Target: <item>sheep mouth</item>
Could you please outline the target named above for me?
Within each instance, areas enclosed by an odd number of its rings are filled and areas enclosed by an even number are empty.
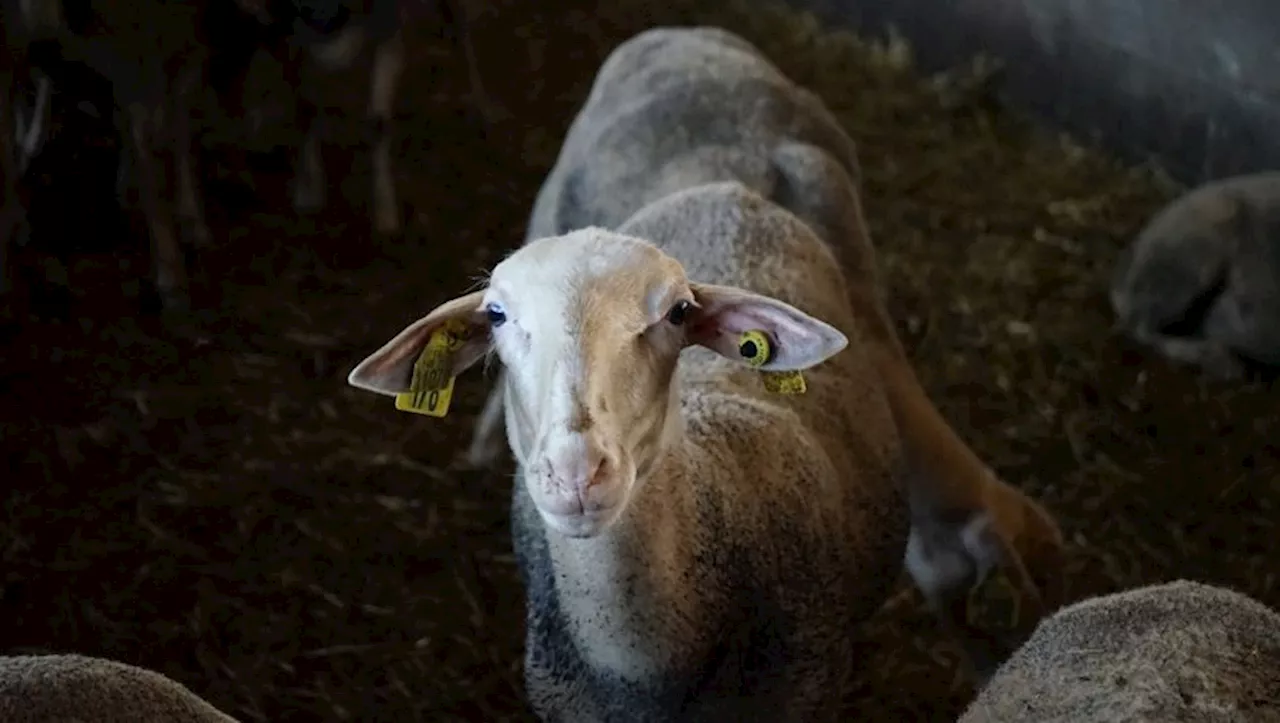
[[[546,526],[560,535],[567,538],[583,540],[598,537],[610,528],[617,517],[619,511],[618,506],[608,508],[569,514],[558,514],[539,510]]]

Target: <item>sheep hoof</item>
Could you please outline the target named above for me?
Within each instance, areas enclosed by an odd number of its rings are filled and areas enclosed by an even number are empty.
[[[159,287],[158,292],[162,313],[169,315],[186,315],[192,309],[188,290],[182,287]]]
[[[403,230],[398,223],[374,223],[373,232],[375,239],[383,241],[392,241],[400,238]]]
[[[202,222],[194,221],[186,225],[186,233],[189,245],[198,249],[207,249],[213,245],[213,236],[211,230]]]
[[[325,203],[325,196],[323,187],[319,185],[296,180],[293,185],[291,194],[294,210],[301,214],[311,214],[316,213],[322,209]]]
[[[402,229],[400,214],[393,210],[385,209],[381,209],[374,214],[374,230],[377,235],[385,237],[393,237],[397,236],[401,233]]]
[[[967,600],[967,618],[970,625],[1012,631],[1020,628],[1023,618],[1022,594],[1002,570],[994,570],[983,580],[971,588]]]
[[[1154,337],[1149,340],[1161,354],[1172,361],[1198,366],[1210,378],[1217,381],[1237,381],[1246,377],[1248,371],[1244,362],[1227,345],[1208,339],[1197,339],[1181,337]]]
[[[512,119],[513,115],[507,108],[487,94],[472,95],[471,102],[472,106],[486,125],[492,126],[501,124]]]

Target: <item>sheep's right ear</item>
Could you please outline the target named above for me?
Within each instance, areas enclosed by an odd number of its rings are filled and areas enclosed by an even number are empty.
[[[489,328],[486,317],[480,306],[485,291],[481,290],[454,299],[439,306],[427,315],[406,328],[382,347],[359,363],[350,373],[347,380],[351,386],[391,397],[409,391],[414,365],[435,332],[448,323],[455,328],[454,336],[461,342],[447,352],[450,376],[457,376],[483,357],[490,345]]]

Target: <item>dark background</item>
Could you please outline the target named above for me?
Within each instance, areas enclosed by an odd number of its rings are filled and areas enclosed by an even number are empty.
[[[472,8],[482,71],[511,118],[487,131],[466,106],[464,65],[436,26],[414,27],[396,157],[410,224],[399,242],[373,240],[365,213],[367,159],[356,151],[366,78],[358,71],[329,84],[343,143],[326,151],[333,205],[319,216],[298,219],[288,208],[284,174],[264,156],[253,169],[226,159],[219,177],[253,179],[256,196],[229,180],[215,187],[208,206],[218,243],[195,260],[198,317],[166,322],[139,312],[142,236],[93,199],[111,192],[109,167],[90,183],[91,155],[72,155],[76,133],[104,143],[99,130],[68,131],[50,147],[43,234],[18,259],[36,277],[53,250],[65,251],[74,294],[65,309],[4,326],[0,349],[0,475],[0,652],[74,650],[160,669],[245,721],[526,720],[520,681],[522,601],[506,531],[510,472],[483,474],[453,468],[487,388],[479,371],[461,378],[452,411],[443,421],[397,413],[389,400],[346,387],[346,371],[408,323],[462,290],[521,239],[532,199],[601,60],[618,41],[655,24],[704,22],[727,26],[759,44],[793,78],[820,93],[860,144],[866,209],[899,327],[928,389],[960,431],[995,469],[1058,513],[1071,544],[1068,588],[1073,599],[1181,576],[1217,582],[1277,603],[1274,524],[1280,415],[1273,390],[1254,384],[1212,386],[1113,339],[1104,286],[1116,253],[1174,189],[996,108],[980,77],[959,71],[936,83],[916,77],[893,48],[865,46],[768,3],[674,0],[669,3],[506,0]],[[952,720],[969,696],[948,646],[906,586],[867,627],[866,672],[850,695],[851,715],[876,720]],[[267,107],[286,90],[267,63],[255,69],[254,91]],[[283,119],[260,138],[297,142]]]

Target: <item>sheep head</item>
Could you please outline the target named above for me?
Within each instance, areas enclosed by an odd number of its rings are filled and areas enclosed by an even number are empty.
[[[492,351],[507,368],[505,396],[508,440],[534,502],[548,527],[568,537],[593,537],[608,529],[624,510],[634,490],[681,429],[675,373],[681,350],[695,344],[762,371],[801,370],[823,362],[848,344],[839,330],[781,301],[739,288],[691,282],[679,262],[644,240],[594,227],[529,242],[493,268],[486,288],[446,302],[409,327],[361,363],[349,374],[350,385],[385,395],[404,393],[409,387],[414,365],[433,333],[450,323],[456,331],[447,366],[454,376]],[[768,359],[745,360],[739,344],[745,332],[760,332],[772,341]]]

